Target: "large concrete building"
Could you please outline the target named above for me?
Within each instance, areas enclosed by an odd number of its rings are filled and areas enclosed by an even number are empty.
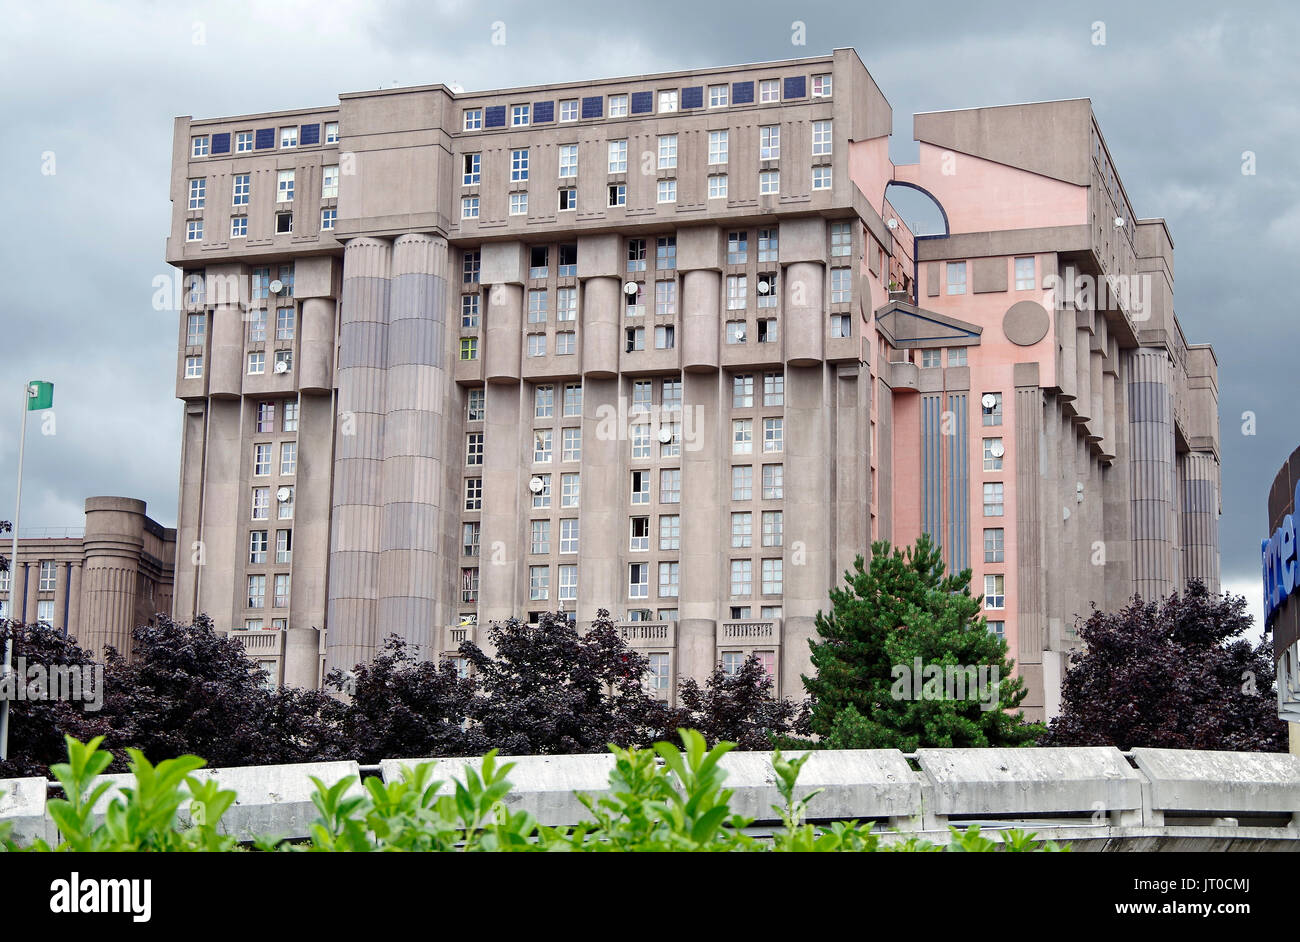
[[[853,49],[822,57],[469,94],[438,85],[343,94],[336,106],[175,122],[168,258],[184,275],[176,385],[185,412],[174,614],[210,613],[221,627],[274,632],[285,682],[315,684],[321,669],[367,659],[389,632],[445,654],[486,621],[562,607],[583,624],[608,607],[651,660],[659,690],[759,651],[785,694],[799,695],[814,617],[855,557],[879,537],[904,544],[930,532],[953,568],[965,568],[1030,686],[1029,714],[1051,714],[1077,612],[1169,591],[1193,575],[1217,587],[1219,483],[1216,364],[1209,346],[1187,344],[1173,312],[1173,243],[1163,220],[1136,218],[1087,99],[916,115],[919,163],[896,167],[888,157],[893,112]],[[899,187],[922,191],[937,203],[943,230],[916,236],[889,199]]]
[[[0,572],[0,618],[31,624],[43,623],[77,638],[82,647],[101,656],[106,644],[129,656],[132,649],[132,631],[136,626],[153,623],[158,613],[172,610],[173,569],[176,551],[174,530],[165,528],[147,515],[145,502],[136,499],[104,496],[86,499],[84,528],[21,530],[17,557],[7,572]],[[4,556],[10,556],[7,539],[3,546]]]

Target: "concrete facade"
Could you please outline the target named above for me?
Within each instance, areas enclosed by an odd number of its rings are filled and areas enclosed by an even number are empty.
[[[85,529],[55,532],[20,532],[18,555],[9,572],[0,574],[0,617],[24,623],[42,622],[77,638],[82,647],[101,657],[106,644],[129,656],[132,649],[132,630],[139,625],[153,623],[158,613],[171,613],[176,531],[162,527],[147,515],[144,501],[119,497],[91,497],[85,501]]]
[[[651,656],[659,691],[759,651],[784,695],[800,695],[814,616],[851,562],[877,538],[905,544],[931,532],[955,568],[972,567],[975,593],[993,576],[988,611],[1030,684],[1029,715],[1052,714],[1076,614],[1142,593],[1167,593],[1193,574],[1218,587],[1217,395],[1212,351],[1185,343],[1174,316],[1172,243],[1162,221],[1134,219],[1087,100],[916,116],[921,162],[896,168],[887,157],[893,111],[852,49],[824,57],[469,94],[438,85],[341,95],[337,107],[175,122],[169,261],[184,274],[176,386],[185,412],[175,616],[209,612],[223,629],[275,631],[286,683],[315,684],[322,669],[352,666],[394,631],[432,655],[451,652],[484,621],[563,608],[582,624],[609,608],[631,643]],[[887,199],[893,185],[922,188],[944,208],[947,232],[916,238]],[[1081,275],[1133,289],[1121,299],[1077,297],[1054,284]]]

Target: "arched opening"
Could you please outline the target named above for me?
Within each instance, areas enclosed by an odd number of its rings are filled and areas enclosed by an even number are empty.
[[[890,181],[885,188],[884,199],[912,234],[914,241],[912,247],[913,270],[911,282],[911,299],[914,304],[919,303],[919,268],[918,245],[922,240],[945,238],[949,235],[949,224],[946,212],[939,201],[926,189],[916,184],[903,181]]]

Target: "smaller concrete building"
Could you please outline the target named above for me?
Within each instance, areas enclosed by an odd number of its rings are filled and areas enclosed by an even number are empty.
[[[129,655],[134,626],[153,622],[157,613],[171,611],[177,531],[162,526],[146,514],[146,502],[130,498],[102,496],[86,499],[83,530],[20,531],[17,557],[8,571],[0,573],[0,617],[26,623],[44,622],[78,639],[81,646],[101,656],[107,644]],[[11,545],[6,541],[0,550],[7,558]]]

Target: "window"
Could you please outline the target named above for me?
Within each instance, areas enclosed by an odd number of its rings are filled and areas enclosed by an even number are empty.
[[[258,407],[255,428],[258,433],[273,433],[275,424],[275,402],[261,402]]]
[[[760,127],[760,160],[775,160],[780,158],[780,125],[769,125]]]
[[[295,334],[296,320],[296,312],[294,307],[282,307],[277,309],[276,320],[276,340],[292,340]]]
[[[680,457],[681,451],[681,423],[669,422],[660,422],[660,458]],[[667,436],[666,441],[663,437],[666,431]]]
[[[852,323],[850,315],[834,314],[831,317],[831,338],[846,338],[852,335]]]
[[[572,331],[558,331],[555,336],[556,342],[556,355],[571,355],[576,353],[576,333]]]
[[[463,166],[462,185],[467,186],[480,184],[481,180],[481,153],[468,153],[463,156]]]
[[[647,686],[649,691],[661,691],[669,689],[671,681],[670,659],[668,653],[650,653],[648,657],[649,665],[649,673],[647,679]]]
[[[747,596],[752,595],[752,560],[732,560],[730,564],[730,595],[735,596]]]
[[[629,353],[644,350],[645,348],[645,331],[643,327],[626,328],[626,336],[625,351]]]
[[[851,255],[852,232],[850,223],[831,223],[831,254],[834,257],[847,256]]]
[[[812,97],[829,97],[832,92],[832,77],[830,74],[812,75]]]
[[[510,181],[515,182],[528,181],[529,157],[529,151],[526,149],[516,149],[511,151],[511,172]]]
[[[293,214],[289,212],[276,213],[276,234],[291,234],[293,231]]]
[[[632,505],[650,504],[650,472],[643,470],[631,471],[631,501]]]
[[[200,210],[205,207],[206,185],[206,178],[189,179],[189,189],[188,210]]]
[[[627,173],[627,140],[615,140],[608,143],[608,173]]]
[[[635,460],[644,460],[650,458],[650,429],[648,425],[638,424],[630,428],[631,458]]]
[[[729,86],[725,84],[719,85],[712,85],[708,88],[710,108],[723,107],[729,105]]]
[[[562,462],[577,462],[581,460],[582,446],[582,430],[579,426],[575,428],[563,428],[562,433]]]
[[[477,602],[479,592],[479,570],[476,566],[469,568],[461,568],[461,602]]]
[[[296,456],[297,442],[285,442],[281,444],[281,451],[280,474],[283,476],[293,476],[296,472]]]
[[[985,394],[981,397],[982,421],[983,426],[1002,426],[1002,395],[999,391]]]
[[[293,518],[295,488],[291,486],[279,488],[277,493],[278,515],[278,519],[287,520]]]
[[[762,516],[762,546],[767,547],[778,547],[783,545],[783,511],[763,511]]]
[[[480,210],[480,199],[476,196],[468,196],[461,199],[462,207],[462,219],[474,219],[479,218]]]
[[[275,574],[273,585],[274,586],[273,607],[283,608],[288,606],[290,597],[290,578],[289,574]]]
[[[677,315],[677,286],[675,281],[658,281],[655,285],[655,314],[667,316]]]
[[[197,242],[202,241],[204,228],[202,219],[192,220],[187,221],[186,238],[186,242]]]
[[[201,136],[196,136],[192,137],[192,147],[191,156],[194,158],[201,157],[205,157],[209,155],[209,137],[205,135]]]
[[[532,324],[545,323],[547,319],[548,305],[548,297],[546,289],[530,289],[528,293],[528,323]]]
[[[778,500],[783,499],[783,464],[764,464],[762,468],[762,500]]]
[[[54,591],[56,587],[56,565],[54,561],[50,560],[45,560],[39,562],[39,582],[38,587],[39,591]]]
[[[708,148],[708,165],[720,165],[728,163],[729,155],[729,132],[725,130],[709,131]]]
[[[671,325],[655,326],[655,349],[673,349],[675,345],[675,327]]]
[[[206,314],[189,314],[187,318],[186,346],[192,346],[203,345],[206,331]]]
[[[266,575],[248,575],[247,580],[247,607],[253,609],[260,609],[265,607]]]
[[[296,432],[298,429],[298,420],[299,406],[297,402],[286,402],[284,407],[283,422],[283,432]]]
[[[626,184],[616,184],[608,186],[608,205],[611,207],[626,206]]]
[[[1004,510],[1004,491],[1003,484],[999,482],[991,482],[983,484],[984,504],[984,516],[1003,516]]]
[[[779,80],[775,79],[761,80],[759,84],[759,99],[760,103],[770,103],[780,101],[780,87]]]
[[[758,292],[756,306],[760,308],[773,308],[777,306],[778,297],[777,282],[777,275],[773,272],[760,273],[756,287]]]
[[[753,466],[732,466],[732,500],[747,501],[752,499],[753,485]]]
[[[748,257],[748,242],[747,233],[742,231],[728,232],[727,265],[742,265],[747,263]]]
[[[233,176],[232,206],[247,206],[249,202],[251,189],[250,174],[238,174]]]
[[[677,168],[678,137],[675,133],[671,135],[662,135],[658,137],[658,169],[673,169]]]
[[[1004,530],[1000,528],[987,528],[983,530],[984,552],[984,562],[1000,563],[1004,561]]]
[[[731,513],[731,547],[736,548],[748,548],[753,546],[753,514],[749,512]]]
[[[482,109],[477,108],[475,109],[466,109],[464,112],[464,121],[463,126],[464,130],[477,130],[482,129],[483,123],[483,113]]]
[[[728,195],[728,178],[726,174],[717,174],[708,176],[708,199],[726,198]]]
[[[763,420],[764,430],[764,453],[779,452],[783,450],[783,419],[778,417],[774,418],[770,417]]]
[[[484,450],[484,435],[481,431],[467,434],[466,453],[465,465],[475,466],[483,464]]]
[[[582,413],[582,388],[581,383],[565,385],[564,394],[563,414],[567,417],[580,417]]]
[[[579,520],[575,518],[560,519],[560,543],[559,550],[561,554],[577,554],[579,545]]]
[[[264,342],[266,339],[267,313],[265,309],[256,308],[247,311],[248,327],[248,340],[252,343]]]
[[[560,121],[565,122],[578,120],[579,114],[578,99],[561,100],[559,104]]]
[[[554,387],[550,385],[539,385],[534,388],[534,417],[538,419],[554,417]]]
[[[608,99],[608,116],[612,118],[617,117],[626,117],[628,114],[628,96],[624,94],[619,95],[611,95]]]
[[[677,248],[675,236],[657,237],[656,244],[656,268],[660,270],[674,270],[676,266],[676,256]]]
[[[276,553],[276,563],[289,563],[292,559],[292,530],[277,530]]]
[[[744,321],[728,321],[726,324],[726,342],[729,344],[743,343],[746,338]]]
[[[321,231],[331,231],[335,229],[337,218],[337,208],[323,208],[321,212]]]
[[[462,263],[462,279],[464,284],[477,284],[479,280],[481,264],[481,255],[479,250],[464,252]]]
[[[462,531],[462,555],[469,557],[476,557],[480,555],[481,549],[481,522],[468,522],[463,524]]]
[[[950,367],[963,366],[967,366],[967,353],[966,348],[962,347],[956,348],[949,348],[947,352],[947,365]]]
[[[536,555],[550,553],[550,544],[551,522],[547,520],[532,520],[530,524],[531,535],[530,546],[530,553]]]
[[[660,474],[660,504],[680,503],[681,469],[661,469]]]
[[[648,581],[649,563],[629,563],[629,598],[648,598]]]
[[[680,546],[680,516],[676,514],[670,515],[660,515],[659,520],[659,550],[678,550]]]
[[[254,530],[250,532],[249,553],[249,564],[263,564],[267,561],[268,541],[268,530]]]
[[[292,170],[278,171],[277,184],[277,203],[292,202],[294,197],[295,177],[295,171]]]
[[[653,399],[653,382],[639,380],[632,383],[632,399],[630,409],[631,413],[649,412]]]
[[[953,295],[966,294],[966,262],[948,262],[946,266],[947,274],[947,295]]]
[[[1004,449],[1002,438],[985,438],[983,442],[983,470],[988,471],[1002,470]]]
[[[812,170],[812,188],[814,191],[819,190],[828,190],[832,188],[832,168],[828,167],[814,167]]]
[[[775,194],[779,193],[779,173],[776,171],[765,171],[760,174],[760,194],[765,195]]]
[[[783,559],[764,559],[761,563],[762,591],[763,595],[780,595],[783,591]]]
[[[670,90],[660,91],[658,99],[659,103],[658,112],[661,113],[676,112],[678,109],[678,94],[676,90]]]
[[[191,379],[202,378],[203,372],[203,356],[194,355],[185,357],[185,379]]]
[[[256,444],[254,447],[254,463],[253,474],[256,476],[265,476],[271,474],[271,453],[272,445],[268,443],[263,444]]]
[[[567,178],[576,177],[578,169],[578,144],[566,144],[559,147],[559,178]]]
[[[558,274],[560,278],[576,277],[577,271],[577,244],[561,244],[558,248]]]
[[[322,181],[322,198],[335,198],[338,196],[339,178],[339,166],[326,166],[323,168]]]
[[[460,360],[464,361],[477,360],[478,346],[477,348],[478,339],[472,338],[461,338],[460,343]]]
[[[629,551],[634,552],[648,551],[649,547],[650,531],[649,516],[635,516],[630,518],[630,534]]]
[[[254,137],[252,131],[246,131],[242,132],[236,132],[236,153],[252,152],[254,148]]]
[[[990,609],[1005,609],[1005,576],[998,574],[985,574],[984,582],[985,608]]]
[[[749,408],[753,406],[754,381],[753,375],[735,375],[733,379],[733,408]]]
[[[682,408],[682,387],[681,380],[671,380],[667,379],[662,381],[661,412],[680,412]]]
[[[476,328],[480,326],[480,299],[478,294],[471,294],[461,296],[461,328]]]
[[[280,374],[287,373],[292,367],[292,361],[293,353],[289,350],[275,350],[274,355],[275,373]]]
[[[757,324],[758,332],[757,343],[776,343],[778,339],[777,330],[777,323],[775,319],[758,319]]]
[[[561,475],[561,508],[575,508],[579,506],[580,492],[580,473],[566,473]],[[547,477],[549,482],[549,474]]]
[[[1005,621],[991,621],[986,622],[990,633],[1001,639],[1005,639]]]
[[[747,297],[747,275],[728,275],[727,280],[727,310],[745,310]]]
[[[298,146],[298,127],[292,127],[282,128],[280,132],[280,148],[293,148]]]
[[[1036,287],[1035,266],[1035,257],[1016,258],[1014,263],[1015,267],[1015,290],[1032,290]]]
[[[659,582],[658,595],[662,598],[671,598],[679,596],[679,562],[660,562],[658,568]]]
[[[778,262],[778,229],[759,229],[758,234],[758,262]],[[775,275],[771,276],[774,284]]]
[[[325,124],[325,143],[330,144],[337,143],[339,139],[339,124],[336,122],[329,122]]]
[[[528,211],[528,193],[514,193],[510,194],[510,215],[526,215]]]
[[[533,459],[534,463],[551,463],[553,452],[553,433],[551,429],[539,429],[534,431],[534,450]]]
[[[511,127],[527,127],[530,123],[530,106],[526,104],[512,106],[511,111]]]
[[[746,659],[745,653],[740,651],[724,651],[721,655],[721,665],[723,674],[727,676],[734,676],[740,673]]]
[[[468,389],[467,398],[467,421],[482,421],[485,416],[485,390],[481,388]]]
[[[752,454],[753,448],[753,423],[751,419],[736,419],[732,421],[733,454]]]
[[[921,357],[920,366],[924,368],[933,368],[941,366],[941,349],[924,349],[919,352]]]
[[[533,246],[530,250],[530,262],[528,274],[529,279],[546,279],[549,274],[549,249],[545,246]],[[544,312],[546,308],[546,293],[544,288],[541,292],[541,308]],[[532,301],[530,293],[530,306]]]
[[[677,180],[662,180],[657,182],[657,203],[675,203],[677,199]]]
[[[821,120],[812,122],[812,152],[813,156],[828,155],[832,154],[832,120]]]
[[[261,351],[256,351],[248,353],[248,375],[261,375],[265,373],[265,353]]]
[[[578,566],[570,564],[558,566],[558,599],[562,601],[574,601],[577,597],[577,586]]]
[[[842,304],[851,302],[851,269],[846,267],[831,269],[831,304]]]
[[[482,510],[482,503],[483,487],[481,478],[467,478],[465,481],[465,496],[464,509],[468,511]]]

